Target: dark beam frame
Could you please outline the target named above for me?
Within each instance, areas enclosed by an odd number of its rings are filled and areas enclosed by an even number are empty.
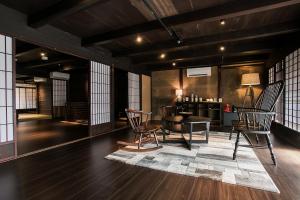
[[[32,27],[37,28],[50,23],[60,18],[62,18],[72,14],[88,8],[89,7],[97,3],[104,3],[110,1],[108,0],[63,0],[44,10],[42,10],[28,17],[28,25]]]
[[[190,12],[168,17],[162,18],[162,21],[168,25],[171,26],[182,24],[194,21],[212,21],[219,20],[225,18],[230,18],[244,15],[266,11],[283,7],[294,5],[300,3],[299,1],[291,0],[240,0],[238,3],[235,1],[212,7],[202,9]],[[148,22],[131,26],[116,30],[104,33],[97,34],[93,36],[85,38],[81,41],[83,46],[90,46],[94,44],[102,44],[107,42],[111,40],[127,36],[134,34],[141,33],[154,30],[162,29],[162,28],[158,20],[155,20]]]
[[[172,65],[167,63],[157,64],[150,64],[142,66],[138,66],[142,69],[146,71],[155,71],[168,70],[184,68],[200,67],[217,66],[243,66],[248,65],[255,66],[259,65],[260,66],[265,65],[266,60],[269,58],[269,54],[259,54],[257,55],[233,56],[224,57],[218,56],[217,56],[209,58],[199,58],[194,60],[188,61],[181,61],[177,63],[176,67],[172,66]]]
[[[153,44],[145,45],[113,53],[113,56],[117,57],[138,55],[151,53],[155,53],[163,51],[167,51],[177,49],[185,49],[189,48],[193,46],[204,46],[222,43],[239,41],[255,39],[260,38],[264,38],[286,34],[300,31],[299,21],[289,21],[291,22],[280,23],[266,26],[253,29],[249,29],[236,31],[231,31],[220,34],[211,35],[199,37],[194,38],[186,39],[179,45],[172,40],[165,41]]]
[[[260,43],[250,43],[246,44],[240,44],[230,45],[226,46],[226,52],[220,52],[217,46],[212,46],[204,48],[195,48],[191,50],[178,51],[174,52],[170,52],[166,55],[166,59],[160,60],[157,55],[145,56],[139,57],[132,59],[132,63],[138,66],[152,64],[150,65],[163,64],[170,63],[171,66],[172,62],[189,61],[198,59],[202,59],[214,57],[231,56],[237,56],[250,55],[257,54],[268,53],[272,52],[274,45],[268,45]]]

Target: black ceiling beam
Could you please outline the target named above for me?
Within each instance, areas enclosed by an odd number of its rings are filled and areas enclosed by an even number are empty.
[[[295,34],[290,34],[285,37],[274,37],[268,40],[263,38],[258,39],[254,39],[247,41],[242,41],[232,42],[225,44],[226,51],[222,52],[219,51],[219,45],[215,45],[199,47],[195,47],[187,50],[180,50],[166,53],[166,59],[159,59],[159,55],[155,54],[140,56],[132,57],[132,62],[139,65],[143,64],[152,63],[160,63],[178,61],[178,60],[201,57],[211,57],[215,55],[217,56],[235,54],[244,54],[269,52],[275,49],[286,47],[296,47],[300,45],[300,39],[298,33],[293,33]]]
[[[172,26],[186,23],[194,21],[212,21],[219,20],[225,18],[230,18],[244,15],[266,11],[284,7],[299,4],[300,0],[244,0],[239,0],[212,7],[202,9],[173,16],[162,18],[162,20],[166,25]],[[155,20],[148,22],[131,26],[116,30],[104,33],[102,33],[89,37],[83,39],[82,42],[83,46],[89,46],[95,44],[101,44],[111,40],[134,34],[146,32],[154,30],[162,29],[162,28],[158,20]]]
[[[18,63],[17,64],[17,69],[20,68],[30,70],[37,68],[40,68],[50,66],[61,64],[67,63],[71,63],[75,62],[80,61],[80,59],[68,58],[64,58],[62,59],[53,59],[50,61],[38,61],[23,63],[22,64]]]
[[[195,48],[187,50],[183,50],[174,52],[170,52],[167,54],[165,59],[160,59],[159,56],[160,55],[142,56],[132,59],[132,63],[138,65],[152,64],[167,63],[198,58],[205,58],[217,56],[228,55],[235,55],[239,54],[240,55],[253,54],[271,52],[275,45],[271,44],[258,43],[252,42],[248,42],[250,43],[240,43],[229,45],[226,46],[226,51],[224,52],[219,51],[218,47],[217,45],[197,48]]]
[[[181,68],[189,68],[200,67],[215,66],[219,66],[221,65],[222,67],[227,66],[242,66],[249,65],[253,66],[254,65],[258,65],[263,66],[266,61],[269,57],[269,55],[267,54],[262,54],[258,55],[253,55],[239,56],[235,56],[231,57],[231,56],[226,57],[216,56],[211,58],[207,58],[199,59],[191,61],[182,61],[177,63],[176,67],[175,67],[170,64],[166,64],[150,65],[138,67],[141,69],[147,71],[154,71],[167,70]]]
[[[28,19],[28,25],[32,27],[37,28],[50,23],[58,19],[63,18],[67,16],[85,9],[97,3],[104,3],[110,1],[108,0],[62,0],[57,3],[47,8],[29,16]]]
[[[279,23],[257,28],[253,29],[249,29],[236,31],[231,31],[223,33],[212,35],[193,38],[189,39],[185,39],[180,45],[176,44],[173,40],[170,40],[153,44],[141,46],[127,50],[122,51],[113,53],[113,56],[117,57],[138,55],[151,53],[158,52],[163,52],[176,49],[184,49],[189,48],[193,46],[203,46],[231,42],[246,40],[276,36],[300,31],[300,21],[290,21],[283,23]]]

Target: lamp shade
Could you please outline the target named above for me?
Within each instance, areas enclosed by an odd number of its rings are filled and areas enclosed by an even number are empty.
[[[259,73],[249,73],[247,74],[243,74],[242,76],[241,85],[246,85],[250,86],[254,85],[258,85],[260,84],[260,80]]]
[[[183,93],[182,89],[177,89],[176,92],[176,96],[180,96],[184,94]]]

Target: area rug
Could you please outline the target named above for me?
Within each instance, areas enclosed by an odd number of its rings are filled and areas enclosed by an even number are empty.
[[[237,159],[233,161],[232,156],[234,148],[235,139],[229,140],[229,133],[219,132],[210,132],[209,140],[208,144],[192,144],[192,150],[188,150],[184,144],[164,143],[162,148],[155,151],[147,152],[131,152],[119,150],[105,157],[106,159],[118,161],[133,165],[179,174],[196,177],[204,177],[226,183],[244,186],[278,193],[280,192],[252,149],[250,148],[239,147]],[[241,136],[240,144],[246,144],[246,140]]]

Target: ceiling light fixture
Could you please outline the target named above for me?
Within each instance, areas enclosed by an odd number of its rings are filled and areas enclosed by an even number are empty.
[[[138,36],[137,35],[136,40],[137,43],[141,43],[143,40],[144,39],[140,36]]]
[[[219,50],[223,52],[224,50],[225,52],[225,46],[221,46],[220,45]]]
[[[174,63],[173,61],[172,66],[174,66],[175,68],[176,64],[175,61]]]
[[[220,20],[220,25],[224,26],[226,23],[227,22],[223,19]]]
[[[165,53],[161,53],[160,56],[161,59],[163,59],[167,56],[166,55]]]

